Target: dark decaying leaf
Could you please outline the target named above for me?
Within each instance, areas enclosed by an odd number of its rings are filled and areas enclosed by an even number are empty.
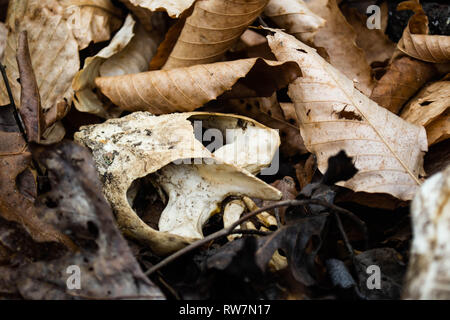
[[[322,240],[321,235],[326,223],[328,215],[319,215],[297,220],[294,224],[284,226],[272,234],[268,236],[258,239],[258,249],[256,252],[256,261],[258,266],[264,271],[266,270],[269,262],[276,250],[282,249],[287,258],[292,273],[295,279],[305,285],[309,286],[316,283],[314,276],[314,260],[321,246]]]
[[[161,291],[148,280],[140,269],[126,242],[115,225],[111,209],[101,193],[101,185],[91,156],[88,150],[72,142],[64,142],[54,146],[45,148],[36,146],[34,153],[38,161],[47,169],[51,190],[40,197],[37,205],[41,219],[65,234],[80,248],[77,253],[69,253],[58,259],[31,263],[13,271],[13,277],[17,290],[24,299],[74,299],[78,298],[93,299],[103,298],[108,299],[127,298],[164,299]],[[66,284],[69,275],[66,271],[70,265],[77,265],[81,271],[81,290],[69,290]]]
[[[406,265],[401,259],[401,257],[397,251],[391,248],[376,248],[363,252],[355,257],[355,265],[359,280],[359,286],[363,295],[365,295],[369,300],[382,299],[399,299],[400,297],[403,280],[406,269]],[[376,266],[380,268],[381,283],[379,289],[368,288],[367,280],[373,273],[367,271],[369,266]]]

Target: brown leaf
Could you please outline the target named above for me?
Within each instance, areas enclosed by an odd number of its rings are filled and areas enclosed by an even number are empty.
[[[314,0],[306,2],[306,5],[316,14],[326,20],[325,27],[319,29],[314,37],[314,47],[323,47],[327,52],[330,59],[330,63],[347,77],[356,82],[355,87],[365,94],[370,95],[374,84],[372,78],[371,69],[366,59],[364,51],[355,44],[357,35],[350,24],[346,20],[339,8],[335,0]]]
[[[422,89],[405,107],[401,115],[401,117],[407,121],[415,124],[425,126],[427,133],[429,146],[444,140],[450,137],[450,80],[443,80],[431,84]]]
[[[195,2],[192,14],[187,18],[183,28],[173,49],[164,65],[163,69],[170,69],[210,63],[216,62],[221,60],[226,51],[232,47],[247,28],[260,14],[263,11],[269,0],[244,0],[240,2],[232,2],[220,0],[204,0]]]
[[[5,50],[8,31],[5,25],[5,24],[0,22],[0,62],[3,58],[4,50]]]
[[[28,32],[30,56],[41,98],[42,107],[44,114],[53,108],[60,109],[71,104],[73,96],[73,90],[71,86],[72,79],[79,68],[78,44],[74,38],[66,20],[62,17],[62,9],[55,0],[38,1],[34,0],[26,1],[13,0],[9,9],[7,24],[9,31],[4,59],[4,63],[7,67],[7,74],[9,79],[19,79],[18,67],[15,60],[17,47],[17,38],[20,32],[24,30]],[[56,141],[64,136],[64,131],[58,130],[62,127],[56,128],[52,127],[42,134],[46,139],[40,143]],[[17,105],[19,104],[20,86],[17,81],[11,81],[11,86],[14,99]],[[10,102],[4,86],[0,84],[0,106]]]
[[[154,11],[166,11],[170,17],[175,18],[179,17],[184,11],[191,7],[195,0],[173,0],[169,1],[165,0],[120,0],[124,2],[126,1],[134,6],[143,8],[153,12]]]
[[[48,168],[51,190],[40,198],[39,205],[42,220],[52,225],[60,231],[70,235],[71,239],[79,246],[80,252],[68,253],[60,258],[47,261],[38,261],[13,270],[14,283],[23,299],[122,299],[126,298],[163,299],[163,294],[142,272],[138,264],[116,226],[111,209],[101,193],[101,186],[89,151],[73,142],[65,142],[58,145],[34,150],[34,153],[41,164]],[[80,267],[81,277],[81,289],[72,291],[67,285],[69,265]]]
[[[307,185],[311,183],[314,175],[317,169],[317,167],[316,160],[314,155],[310,155],[306,160],[301,161],[294,166],[296,171],[296,176],[298,181],[300,185],[300,189],[302,189]]]
[[[283,87],[301,74],[299,66],[292,62],[281,63],[257,58],[224,62],[167,70],[152,71],[128,75],[112,77],[101,77],[96,79],[96,84],[109,99],[124,110],[132,111],[143,110],[156,114],[161,114],[180,111],[192,111],[232,89],[234,85],[241,84],[239,96],[271,96],[274,91]],[[245,94],[241,95],[244,88]]]
[[[30,52],[29,54],[27,31],[23,31],[19,35],[17,53],[17,62],[20,76],[21,94],[20,107],[19,111],[23,120],[28,141],[40,143],[41,134],[41,130],[45,125],[41,108],[39,91],[31,62]]]
[[[412,0],[408,1],[405,1],[399,4],[397,10],[413,10],[415,13],[410,19],[407,26],[404,31],[402,37],[398,43],[398,49],[404,53],[419,60],[436,63],[444,63],[450,61],[450,37],[442,35],[428,35],[428,18],[418,0]]]
[[[280,61],[297,61],[303,71],[303,77],[296,80],[289,86],[288,94],[294,102],[301,123],[300,128],[307,148],[317,156],[319,171],[325,172],[328,158],[342,149],[355,159],[355,166],[359,171],[353,178],[339,185],[358,191],[387,193],[404,200],[411,199],[420,182],[418,176],[422,171],[423,154],[427,149],[425,128],[412,125],[379,106],[354,88],[352,81],[326,62],[314,50],[293,37],[277,31],[274,36],[268,36],[269,43],[274,53]]]
[[[31,165],[31,154],[28,149],[28,147],[21,134],[17,132],[6,132],[0,131],[0,215],[7,220],[17,222],[21,224],[33,238],[37,242],[47,242],[51,241],[63,243],[71,249],[75,247],[67,237],[39,219],[37,216],[33,200],[21,193],[16,183],[17,177]],[[34,189],[38,188],[35,184]]]
[[[421,87],[435,76],[436,70],[432,64],[424,62],[408,57],[401,57],[393,60],[388,67],[386,72],[376,84],[371,94],[370,98],[393,113],[398,114],[402,107]]]
[[[302,0],[270,0],[264,11],[264,14],[273,21],[281,28],[286,29],[286,32],[294,36],[298,39],[304,41],[310,41],[312,37],[317,30],[325,25],[325,20],[312,12]]]
[[[395,45],[387,36],[382,29],[368,29],[366,25],[367,16],[360,13],[355,9],[344,6],[343,11],[348,22],[352,26],[356,33],[356,45],[364,51],[367,62],[371,65],[375,62],[383,62],[391,58],[395,49]],[[387,12],[387,2],[384,2],[381,11],[383,14],[383,8]]]

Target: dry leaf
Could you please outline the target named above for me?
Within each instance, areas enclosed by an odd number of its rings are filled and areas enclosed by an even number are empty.
[[[113,32],[120,28],[122,23],[120,10],[112,4],[111,0],[62,0],[58,2],[64,8],[64,17],[67,21],[79,46],[80,51],[85,48],[92,42],[95,43],[109,40]]]
[[[251,170],[255,170],[268,165],[266,156],[257,157],[255,162],[249,163],[247,157],[241,157],[247,152],[243,148],[254,148],[240,144],[241,139],[237,138],[233,143],[223,146],[228,152],[218,149],[213,155],[194,137],[192,121],[201,121],[205,128],[212,126],[221,132],[226,128],[232,128],[245,135],[250,134],[254,130],[267,132],[267,128],[247,118],[209,113],[183,113],[166,115],[157,117],[143,112],[137,112],[122,118],[109,120],[103,124],[84,127],[74,135],[77,141],[91,148],[104,184],[104,193],[115,211],[119,225],[125,234],[149,245],[157,253],[165,254],[178,250],[193,240],[202,236],[201,228],[223,199],[232,194],[242,194],[269,199],[277,199],[282,196],[278,191],[255,177],[246,170],[231,164],[219,163],[225,159],[218,158],[236,151],[234,160]],[[139,182],[132,183],[137,180],[157,171],[151,178],[155,184],[159,185],[169,197],[167,205],[160,217],[158,232],[146,224],[135,214],[130,204],[139,186]],[[273,144],[273,137],[269,139],[249,139],[261,154],[273,152],[263,147],[267,145],[278,146],[279,142]],[[176,160],[198,158],[193,164],[171,163]]]
[[[72,85],[75,91],[74,105],[79,111],[92,113],[105,118],[118,115],[122,111],[105,109],[105,105],[94,91],[95,87],[95,78],[99,76],[107,76],[137,73],[148,69],[148,62],[156,51],[158,39],[143,29],[140,25],[137,25],[130,14],[126,19],[124,24],[111,41],[109,45],[103,49],[95,56],[87,58],[83,69],[78,72],[73,80]]]
[[[175,45],[162,69],[170,69],[210,63],[216,62],[221,60],[226,51],[232,47],[247,28],[260,14],[263,11],[269,0],[243,0],[239,2],[234,2],[219,0],[205,0],[196,2],[192,13],[187,19]]]
[[[411,258],[407,274],[403,298],[408,299],[450,299],[450,248],[449,244],[450,216],[450,167],[447,167],[445,170],[434,175],[425,182],[417,193],[412,203],[411,212],[413,227],[413,238],[411,250]]]
[[[352,179],[338,184],[356,191],[363,191],[371,193],[387,193],[403,200],[410,200],[420,184],[418,175],[422,173],[423,154],[427,149],[426,134],[424,128],[410,124],[381,107],[354,88],[352,81],[329,64],[311,48],[292,37],[281,32],[276,32],[274,36],[268,36],[269,43],[274,53],[280,61],[297,61],[303,72],[303,77],[297,79],[289,87],[288,94],[294,102],[298,116],[301,122],[300,129],[306,147],[316,155],[319,169],[322,173],[326,171],[328,158],[343,149],[354,159],[358,172]]]
[[[300,40],[307,42],[312,40],[312,38],[317,30],[325,25],[325,20],[312,12],[302,0],[270,0],[263,13],[280,27],[286,30],[286,32],[293,35]]]
[[[19,106],[20,88],[19,82],[13,80],[20,78],[16,60],[17,38],[20,31],[27,31],[31,59],[39,90],[44,115],[52,109],[59,110],[69,108],[73,97],[71,85],[72,79],[79,68],[79,63],[78,45],[66,21],[59,12],[57,4],[53,11],[46,8],[46,4],[55,2],[47,1],[40,2],[32,1],[26,2],[17,0],[12,2],[8,12],[8,21],[7,25],[10,31],[8,35],[6,51],[3,61],[7,68],[7,74],[11,84],[12,91],[15,102]],[[52,127],[44,135],[49,143],[62,137],[59,131]],[[10,102],[4,86],[0,83],[0,106]]]
[[[305,3],[316,14],[326,20],[325,26],[317,31],[314,37],[313,43],[315,48],[322,47],[326,50],[330,59],[330,63],[347,77],[356,82],[355,87],[366,95],[370,95],[374,84],[373,82],[371,69],[366,59],[364,51],[356,45],[357,36],[351,25],[346,21],[335,0],[312,0]]]
[[[356,45],[364,51],[367,61],[371,65],[375,62],[383,62],[389,60],[392,56],[395,49],[395,45],[384,32],[383,29],[368,29],[366,24],[367,20],[367,16],[360,13],[355,8],[344,7],[343,11],[348,22],[352,26],[356,33]],[[381,8],[382,15],[384,10],[387,11],[387,2],[384,2]]]
[[[397,10],[413,10],[415,13],[410,19],[397,46],[402,52],[410,56],[423,61],[435,63],[444,63],[450,61],[450,37],[446,35],[428,35],[428,18],[422,7],[418,1],[411,0],[409,1],[405,1],[399,4]]]
[[[311,154],[308,158],[299,162],[295,165],[296,175],[298,181],[300,186],[300,190],[301,190],[307,185],[311,183],[314,175],[317,169],[317,166],[315,156]]]
[[[408,57],[399,57],[390,62],[385,74],[382,77],[376,84],[371,94],[370,98],[393,113],[398,114],[403,106],[421,87],[435,76],[436,70],[432,64],[424,62]]]
[[[147,9],[151,11],[166,11],[170,17],[175,18],[179,17],[184,11],[191,7],[195,0],[120,0],[124,2],[126,1],[134,6],[143,8]]]
[[[131,111],[143,110],[156,114],[161,114],[180,111],[192,111],[230,90],[241,78],[246,90],[245,95],[250,96],[271,96],[274,91],[283,87],[301,74],[299,66],[292,62],[283,63],[254,58],[250,59],[213,63],[215,64],[200,65],[177,69],[152,71],[129,75],[110,77],[101,77],[96,79],[96,83],[101,92],[105,95],[115,104],[124,110]]]
[[[405,107],[401,115],[402,118],[411,123],[417,124],[425,127],[427,131],[428,141],[429,146],[439,142],[450,137],[450,118],[449,114],[450,106],[450,80],[445,80],[432,83],[421,90]]]
[[[5,24],[0,22],[0,62],[3,58],[3,56],[6,45],[7,37],[8,33],[8,29],[6,28]]]

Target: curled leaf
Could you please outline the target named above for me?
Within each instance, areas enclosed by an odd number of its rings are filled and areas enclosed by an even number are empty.
[[[424,126],[427,130],[428,144],[431,145],[444,140],[450,137],[450,80],[443,80],[431,84],[422,89],[405,107],[401,115],[401,117],[407,121],[415,124]]]
[[[312,12],[302,0],[270,0],[264,11],[265,15],[272,20],[281,28],[286,29],[286,32],[303,41],[310,41],[317,30],[325,25],[325,20]]]
[[[122,0],[128,2],[134,6],[135,6],[147,9],[151,11],[166,11],[170,17],[175,18],[179,17],[184,11],[191,7],[195,0]]]
[[[276,32],[274,36],[267,37],[272,50],[280,61],[295,60],[303,70],[303,77],[296,80],[289,86],[288,94],[294,102],[299,119],[301,132],[306,148],[316,155],[320,172],[325,172],[328,158],[342,149],[351,157],[355,158],[355,166],[359,171],[352,179],[338,184],[356,191],[363,191],[371,193],[387,193],[404,200],[411,199],[420,184],[419,174],[423,173],[423,155],[427,148],[425,128],[412,125],[381,107],[354,88],[352,81],[329,64],[311,48],[292,37],[281,32]],[[325,97],[322,92],[328,92]]]
[[[154,114],[162,114],[181,111],[192,111],[232,89],[235,84],[241,84],[244,89],[244,95],[257,96],[270,96],[274,91],[283,87],[301,74],[299,67],[293,62],[282,63],[273,61],[268,61],[258,58],[248,59],[215,63],[168,70],[151,71],[135,74],[111,77],[101,77],[96,79],[96,83],[100,90],[115,104],[124,110],[131,111],[148,111]]]
[[[163,69],[170,69],[190,66],[200,64],[212,63],[221,60],[227,50],[232,47],[247,28],[260,14],[263,11],[269,0],[248,0],[238,1],[208,0],[196,1],[192,14],[186,20],[183,28],[173,49],[164,65]]]

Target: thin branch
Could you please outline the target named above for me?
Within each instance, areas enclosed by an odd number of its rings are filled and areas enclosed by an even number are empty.
[[[280,207],[289,206],[300,206],[313,204],[322,206],[339,213],[354,216],[350,211],[329,203],[323,200],[315,199],[307,199],[303,200],[289,200],[281,201],[268,205],[245,215],[228,227],[211,234],[204,238],[199,240],[176,252],[155,265],[144,273],[148,276],[182,256],[212,241],[229,235],[233,232],[235,228],[247,220],[262,212]]]

